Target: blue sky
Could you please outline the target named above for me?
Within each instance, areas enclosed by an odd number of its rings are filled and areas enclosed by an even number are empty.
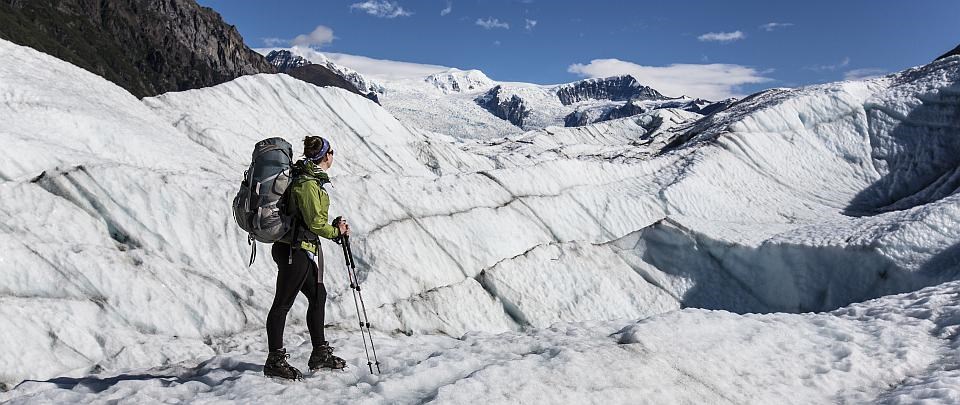
[[[960,43],[960,1],[725,1],[672,1],[422,0],[348,0],[344,1],[290,0],[198,0],[219,12],[227,22],[236,25],[250,47],[309,45],[322,51],[376,58],[481,70],[495,80],[548,84],[570,82],[584,77],[631,73],[669,95],[685,94],[710,98],[748,94],[768,87],[790,87],[880,74],[923,64]]]

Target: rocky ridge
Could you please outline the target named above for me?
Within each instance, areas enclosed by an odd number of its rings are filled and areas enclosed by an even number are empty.
[[[191,0],[33,0],[0,2],[0,38],[37,49],[97,74],[119,85],[137,97],[147,97],[171,91],[179,91],[211,86],[229,81],[243,75],[276,72],[266,59],[246,46],[235,26],[226,23],[218,13]]]

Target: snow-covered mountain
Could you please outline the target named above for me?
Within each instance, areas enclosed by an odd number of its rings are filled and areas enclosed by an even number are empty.
[[[278,72],[285,72],[304,66],[313,63],[301,56],[295,55],[292,52],[284,50],[274,50],[265,55],[267,61],[276,67]]]
[[[745,98],[707,117],[679,109],[660,109],[582,127],[547,126],[523,133],[498,131],[474,99],[490,90],[445,92],[425,80],[385,88],[384,107],[342,89],[320,88],[284,75],[248,75],[218,86],[139,100],[98,76],[31,49],[0,41],[0,140],[1,278],[0,380],[6,385],[0,401],[72,402],[129,398],[133,401],[238,399],[273,402],[313,399],[382,402],[602,401],[804,403],[958,398],[955,364],[960,230],[960,152],[960,55],[875,80],[773,90]],[[351,218],[363,291],[382,355],[383,375],[367,375],[340,251],[326,245],[329,336],[351,367],[341,374],[316,375],[302,385],[278,383],[262,377],[263,323],[272,298],[275,269],[264,246],[254,267],[245,267],[249,246],[233,220],[229,205],[256,140],[281,135],[296,145],[306,134],[328,136],[337,151],[330,214]],[[553,87],[500,83],[504,92],[533,105],[545,105]],[[295,365],[303,363],[310,350],[302,324],[295,324],[287,340]],[[458,116],[420,127],[432,99],[447,100],[430,113],[439,116],[464,105]],[[478,140],[477,128],[501,135]],[[547,122],[532,108],[530,122]]]
[[[704,115],[721,110],[731,102],[714,103],[704,100],[685,97],[673,98],[666,97],[650,87],[640,85],[632,76],[619,76],[602,79],[590,79],[568,84],[553,86],[544,86],[521,83],[498,84],[487,92],[475,98],[476,103],[494,115],[515,125],[518,129],[529,130],[545,128],[551,126],[582,126],[594,123],[632,116],[658,109],[680,109]]]
[[[663,100],[667,98],[651,87],[642,85],[629,75],[624,75],[605,78],[589,79],[573,83],[561,85],[556,87],[557,96],[564,105],[569,105],[584,101],[595,100],[627,101],[636,100]]]
[[[542,129],[551,126],[582,126],[597,122],[626,117],[661,108],[678,108],[704,115],[718,111],[730,104],[730,100],[718,103],[686,97],[673,98],[664,96],[651,87],[642,85],[629,75],[584,80],[560,85],[540,85],[527,83],[501,82],[490,79],[482,71],[437,67],[441,70],[421,76],[378,77],[374,74],[362,75],[348,68],[333,62],[323,54],[311,49],[295,47],[287,50],[259,50],[263,52],[281,52],[323,65],[334,71],[350,71],[355,76],[350,80],[362,89],[365,82],[377,82],[378,102],[400,120],[413,126],[441,133],[454,132],[465,138],[487,139],[519,134],[529,130]]]
[[[455,92],[459,93],[466,92],[472,92],[493,87],[495,83],[482,72],[478,70],[473,70],[463,71],[453,68],[448,71],[437,73],[427,76],[424,80],[444,92]]]

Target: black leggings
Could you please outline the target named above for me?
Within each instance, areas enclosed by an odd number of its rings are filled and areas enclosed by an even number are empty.
[[[295,301],[298,292],[302,292],[308,299],[308,307],[306,317],[306,321],[313,346],[319,346],[325,342],[324,335],[324,306],[326,299],[326,290],[322,281],[323,269],[323,258],[319,246],[317,258],[319,267],[315,265],[303,249],[292,249],[292,265],[289,261],[291,253],[290,244],[280,243],[274,243],[272,249],[272,256],[278,267],[276,294],[271,308],[268,314],[266,325],[269,350],[274,351],[283,348],[283,333],[287,314]]]

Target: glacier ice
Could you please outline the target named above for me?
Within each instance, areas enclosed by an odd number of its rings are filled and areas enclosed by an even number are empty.
[[[258,338],[270,301],[275,268],[266,259],[246,268],[247,241],[232,220],[229,204],[255,141],[280,135],[295,145],[308,133],[329,137],[339,158],[333,175],[331,214],[349,216],[357,234],[354,248],[371,318],[397,373],[392,380],[349,374],[339,377],[376,401],[424,399],[422,390],[450,403],[497,383],[528,396],[560,382],[585,378],[579,370],[627,356],[608,376],[621,376],[602,395],[641,395],[626,381],[657,378],[658,373],[699,385],[679,400],[706,400],[743,387],[734,380],[706,381],[703,374],[691,374],[683,347],[701,347],[715,367],[735,361],[728,354],[746,350],[741,340],[755,337],[768,352],[766,370],[782,369],[812,386],[788,385],[726,398],[734,403],[784,399],[795,388],[821,399],[911,398],[937,381],[914,376],[944,357],[940,328],[954,328],[951,316],[914,321],[920,312],[948,311],[948,303],[916,303],[902,316],[875,312],[902,304],[903,295],[857,304],[873,298],[918,290],[940,297],[953,295],[960,256],[960,196],[956,195],[960,56],[883,78],[770,91],[744,99],[705,119],[684,111],[667,109],[578,128],[550,127],[476,141],[438,114],[429,128],[391,114],[405,101],[384,107],[340,89],[320,88],[280,75],[249,75],[218,86],[139,100],[95,75],[35,51],[0,40],[0,134],[5,146],[0,164],[0,241],[0,311],[10,327],[0,331],[0,359],[0,381],[8,385],[60,376],[83,385],[89,372],[148,368],[178,383],[139,391],[146,399],[172,388],[172,396],[231,389],[227,382],[204,391],[194,383],[203,375],[247,379],[262,352]],[[354,312],[338,250],[327,247],[328,320],[348,350],[360,355],[348,340]],[[90,399],[76,390],[57,394],[42,383],[26,383],[17,392],[66,400]],[[103,388],[108,395],[135,395],[136,380]],[[562,374],[548,375],[537,369],[562,361]],[[509,369],[535,376],[508,382]],[[780,335],[797,329],[803,337],[784,341]],[[891,370],[888,377],[867,372],[880,367]],[[445,383],[428,390],[423,383],[431,379]],[[755,384],[773,384],[767,376],[756,376]],[[800,355],[797,369],[782,364]],[[843,382],[831,382],[832,373],[845,373]],[[866,311],[867,325],[851,321]],[[306,388],[295,388],[289,396],[306,395]],[[198,357],[211,360],[183,369]]]

